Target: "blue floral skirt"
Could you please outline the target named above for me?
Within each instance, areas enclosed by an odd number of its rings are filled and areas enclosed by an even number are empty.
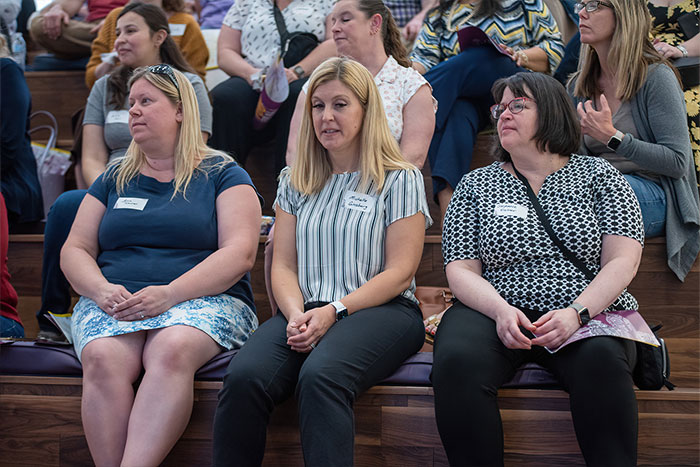
[[[120,321],[115,319],[101,309],[93,300],[83,296],[74,307],[71,322],[71,329],[76,353],[79,359],[86,344],[97,338],[116,336],[139,331],[159,329],[175,325],[187,325],[198,329],[210,336],[216,343],[228,350],[242,346],[258,325],[257,317],[251,308],[241,301],[229,295],[221,294],[216,296],[206,296],[183,302],[176,305],[158,316],[135,321]]]

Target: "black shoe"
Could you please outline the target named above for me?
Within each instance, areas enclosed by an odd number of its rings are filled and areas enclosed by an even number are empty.
[[[71,345],[63,334],[60,331],[46,330],[41,329],[39,332],[35,341],[40,344],[61,345]]]

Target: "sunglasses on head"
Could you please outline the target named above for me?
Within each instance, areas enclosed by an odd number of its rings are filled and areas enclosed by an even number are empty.
[[[167,76],[172,83],[173,83],[176,88],[178,92],[178,96],[181,100],[180,89],[176,78],[171,66],[166,64],[160,64],[156,65],[152,65],[147,68],[148,71],[154,74]]]

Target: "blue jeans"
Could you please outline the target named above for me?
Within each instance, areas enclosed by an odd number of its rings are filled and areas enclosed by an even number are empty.
[[[44,234],[44,246],[42,270],[42,299],[41,308],[36,314],[40,329],[45,330],[55,330],[54,326],[44,316],[49,310],[57,314],[68,313],[71,303],[70,286],[60,268],[60,251],[67,238],[80,205],[87,191],[83,190],[72,190],[62,194],[53,204],[48,214]]]
[[[663,235],[665,231],[666,215],[666,197],[663,188],[658,184],[650,180],[639,176],[624,173],[624,177],[631,186],[639,202],[642,214],[644,227],[645,237],[653,237]]]
[[[0,316],[0,337],[11,338],[24,338],[25,335],[23,326],[15,320],[2,316]]]
[[[450,185],[454,190],[464,174],[469,171],[473,149],[478,131],[484,128],[490,121],[488,110],[493,101],[491,90],[493,83],[497,80],[525,70],[519,67],[509,58],[498,52],[491,45],[470,48],[451,58],[438,64],[425,73],[425,77],[433,88],[433,95],[438,101],[435,130],[428,153],[428,158],[433,179],[433,191],[435,195]]]

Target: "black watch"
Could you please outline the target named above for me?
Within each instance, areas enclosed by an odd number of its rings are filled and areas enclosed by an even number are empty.
[[[610,149],[614,151],[616,151],[622,142],[624,135],[621,131],[617,130],[615,134],[610,138],[606,145]]]
[[[574,309],[577,313],[578,318],[580,326],[585,326],[591,319],[591,317],[587,307],[577,303],[573,303],[568,307]]]
[[[348,316],[348,312],[346,307],[345,306],[342,302],[338,300],[331,303],[331,305],[335,308],[336,314],[336,322]]]
[[[299,79],[303,78],[305,74],[305,72],[303,68],[301,66],[297,65],[296,66],[292,68],[292,70]]]

